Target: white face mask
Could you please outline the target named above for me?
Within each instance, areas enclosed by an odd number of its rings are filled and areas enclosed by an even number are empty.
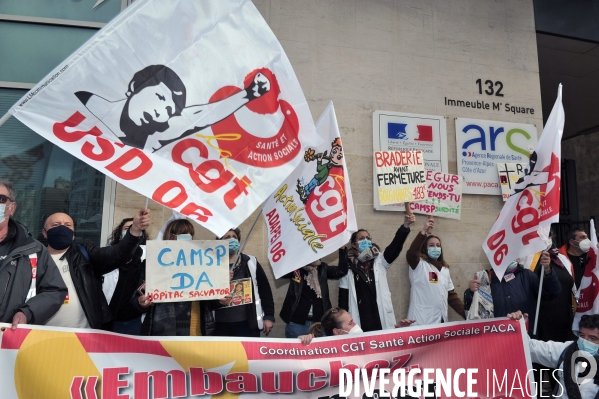
[[[340,330],[348,334],[362,333],[363,331],[359,325],[355,324],[349,331],[344,330]]]
[[[588,238],[582,240],[578,243],[579,249],[585,253],[587,253],[590,249],[592,244],[590,240]]]
[[[4,222],[6,220],[5,216],[6,204],[0,204],[0,223]]]

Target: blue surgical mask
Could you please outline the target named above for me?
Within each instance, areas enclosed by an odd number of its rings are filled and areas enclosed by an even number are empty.
[[[180,234],[175,237],[177,237],[177,241],[189,241],[193,239],[192,235],[190,234]]]
[[[126,230],[122,232],[122,238],[124,238],[126,236],[127,230]]]
[[[427,250],[428,257],[432,259],[436,260],[441,256],[441,252],[442,252],[440,247],[429,247]]]
[[[365,239],[364,239],[358,242],[358,248],[360,252],[362,252],[372,247],[372,243],[371,240]]]
[[[517,265],[518,267],[518,262],[516,261],[512,261],[508,266],[506,270],[506,273],[512,273],[515,269],[516,271]]]
[[[0,223],[4,222],[5,220],[5,216],[6,204],[0,204]]]
[[[577,343],[578,341],[578,345],[579,349],[588,353],[592,356],[593,356],[597,355],[599,347],[599,344],[594,343],[579,337]]]
[[[230,253],[236,253],[238,252],[240,248],[240,244],[238,240],[234,238],[232,238],[228,240],[229,250]]]

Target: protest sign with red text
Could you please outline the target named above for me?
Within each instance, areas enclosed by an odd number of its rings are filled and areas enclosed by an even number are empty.
[[[403,202],[424,200],[427,196],[423,152],[419,151],[399,150],[401,151],[374,151],[375,182],[374,183],[376,196],[378,195],[380,205],[385,205]]]
[[[410,202],[410,208],[413,213],[424,214],[441,217],[460,220],[461,210],[462,188],[462,176],[444,173],[433,170],[426,170],[427,197],[424,201]]]

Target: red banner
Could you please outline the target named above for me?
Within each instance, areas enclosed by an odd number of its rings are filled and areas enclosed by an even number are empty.
[[[440,394],[436,397],[529,398],[534,392],[529,383],[532,376],[528,350],[524,345],[521,323],[505,319],[494,319],[485,321],[447,323],[426,328],[410,328],[340,337],[316,339],[308,347],[292,339],[238,339],[213,337],[133,337],[97,331],[24,326],[12,332],[9,327],[0,335],[0,382],[4,398],[31,398],[116,399],[133,399],[211,396],[217,398],[231,398],[248,395],[261,398],[280,393],[306,398],[340,398],[340,391],[348,388],[347,379],[340,379],[340,374],[358,375],[347,397],[373,397],[395,388],[394,377],[404,374],[404,389],[423,388],[425,379],[430,390],[439,384]],[[376,370],[388,369],[387,383],[380,383],[378,379],[370,379]],[[358,384],[358,396],[353,391]]]

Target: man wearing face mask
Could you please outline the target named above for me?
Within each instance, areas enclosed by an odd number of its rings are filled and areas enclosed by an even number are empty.
[[[342,277],[339,282],[339,307],[347,310],[353,317],[355,321],[366,332],[384,329],[394,329],[396,323],[392,300],[387,280],[387,272],[389,268],[399,255],[402,250],[406,239],[410,232],[409,226],[414,223],[415,219],[414,215],[405,214],[403,223],[396,232],[392,241],[382,253],[377,245],[372,243],[370,235],[367,230],[361,229],[351,235],[351,246],[346,253],[349,270],[346,276]]]
[[[588,259],[587,254],[591,246],[591,241],[583,230],[576,228],[570,230],[566,233],[567,243],[562,246],[559,250],[560,254],[565,255],[571,264],[566,266],[572,268],[575,282],[575,288],[578,289],[580,285]]]
[[[80,245],[74,245],[75,232],[73,219],[68,215],[63,213],[55,213],[46,219],[42,232],[48,243],[48,250],[68,288],[68,293],[60,309],[45,325],[52,326],[79,328],[92,328],[99,329],[112,318],[108,304],[102,290],[101,279],[102,275],[131,262],[143,236],[142,232],[150,225],[150,209],[141,209],[133,219],[133,223],[125,235],[117,245],[101,248],[97,247],[94,243],[87,241]]]
[[[498,280],[496,275],[493,270],[487,271],[490,277],[494,311],[494,315],[498,316],[503,315],[521,310],[530,315],[529,334],[531,337],[536,338],[532,333],[532,327],[534,326],[538,294],[540,281],[538,276],[529,269],[524,268],[516,259],[508,267],[501,281]],[[544,276],[542,291],[542,299],[547,300],[552,299],[560,294],[562,288],[557,276],[557,273],[552,271],[550,264],[551,262],[550,254],[544,250],[539,262],[543,268]],[[479,284],[478,280],[474,279],[469,282],[469,287],[464,294],[466,310],[470,306],[474,292],[479,289]]]
[[[563,399],[577,399],[596,398],[599,393],[599,371],[592,374],[585,370],[585,365],[593,364],[592,356],[595,366],[599,365],[599,315],[583,315],[579,324],[579,336],[577,340],[563,343],[550,341],[546,342],[533,339],[529,340],[529,348],[532,362],[540,364],[545,367],[556,369],[556,376],[559,382],[553,392],[553,397],[559,397]],[[523,317],[528,321],[528,314],[518,311],[507,315],[510,319],[519,320]]]
[[[240,249],[241,231],[237,228],[229,230],[220,240],[228,240],[229,249],[230,279],[237,280],[251,278],[252,282],[252,303],[242,305],[220,308],[215,311],[216,325],[216,336],[248,337],[259,337],[262,330],[267,336],[275,323],[274,310],[274,300],[268,279],[261,265],[254,256],[239,253]],[[225,305],[229,305],[232,301],[232,296],[227,296]]]
[[[25,226],[12,219],[17,207],[16,199],[17,193],[9,181],[0,178],[0,322],[12,323],[12,330],[16,329],[18,324],[33,324],[42,325],[58,311],[67,293],[67,289],[54,262],[43,245],[32,237]]]

